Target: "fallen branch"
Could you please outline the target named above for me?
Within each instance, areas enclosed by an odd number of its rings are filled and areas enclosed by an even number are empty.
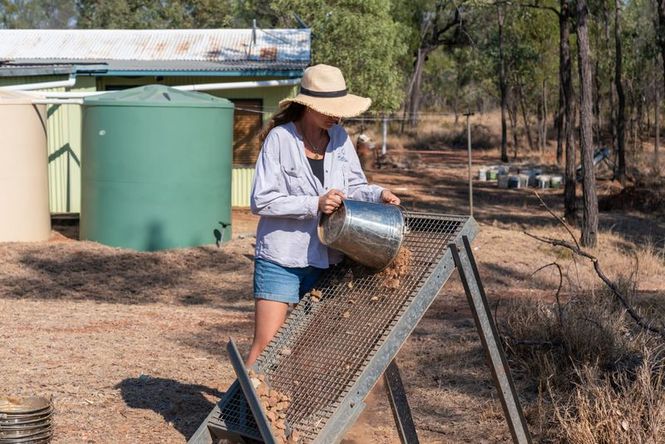
[[[628,302],[626,298],[617,287],[604,273],[597,258],[576,245],[563,240],[538,236],[525,231],[526,235],[541,242],[547,243],[552,245],[566,248],[570,250],[574,253],[591,261],[597,274],[612,292],[636,323],[641,327],[646,330],[659,335],[665,339],[665,330],[653,327],[651,324],[646,322]]]

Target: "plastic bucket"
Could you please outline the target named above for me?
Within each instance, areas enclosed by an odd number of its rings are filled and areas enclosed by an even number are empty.
[[[508,188],[519,188],[520,183],[519,178],[517,175],[509,175],[508,178]]]
[[[551,175],[550,186],[553,188],[560,188],[561,186],[563,177],[560,175],[553,175],[552,177]]]
[[[527,188],[529,185],[529,178],[530,176],[526,174],[520,174],[518,175],[519,183],[518,188]]]
[[[541,175],[537,176],[537,184],[538,188],[545,189],[550,187],[550,176],[548,175]]]
[[[322,215],[318,225],[318,236],[323,244],[342,252],[354,260],[373,269],[382,270],[394,260],[398,253],[404,238],[405,222],[401,208],[394,205],[382,204],[350,200],[344,200],[339,209],[329,215]]]
[[[486,181],[487,179],[487,175],[488,173],[486,168],[479,168],[478,173],[478,180],[481,181]]]

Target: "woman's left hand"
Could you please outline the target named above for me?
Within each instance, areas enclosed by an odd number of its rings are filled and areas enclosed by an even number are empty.
[[[398,197],[389,190],[385,189],[382,191],[381,198],[382,202],[395,205],[400,205],[401,201]]]

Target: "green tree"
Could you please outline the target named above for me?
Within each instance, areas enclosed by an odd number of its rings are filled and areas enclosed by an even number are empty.
[[[409,121],[412,126],[416,123],[421,104],[422,80],[426,62],[431,54],[440,47],[449,48],[463,45],[468,43],[468,34],[462,30],[462,23],[466,24],[465,28],[473,28],[467,24],[468,19],[466,0],[457,2],[449,0],[416,0],[411,2],[406,2],[399,8],[395,8],[394,13],[410,31],[408,38],[409,52],[412,56],[411,61],[411,66],[408,70],[410,77],[407,85],[404,112],[405,116],[409,116]]]
[[[399,59],[405,55],[407,46],[405,40],[410,31],[391,16],[391,1],[379,0],[274,0],[269,7],[272,12],[263,11],[263,18],[273,17],[271,25],[290,26],[296,27],[300,24],[294,19],[296,14],[312,31],[312,64],[323,63],[339,67],[344,73],[349,90],[354,93],[372,98],[373,102],[371,110],[376,112],[393,111],[399,107],[404,97],[403,86],[404,76],[401,70],[396,68]]]
[[[0,28],[13,29],[27,29],[66,28],[73,27],[75,23],[76,10],[74,0],[0,0]]]
[[[232,0],[163,0],[159,2],[147,2],[143,0],[106,0],[102,2],[95,0],[76,0],[79,28],[130,29],[221,28],[229,25],[232,21],[233,5]]]

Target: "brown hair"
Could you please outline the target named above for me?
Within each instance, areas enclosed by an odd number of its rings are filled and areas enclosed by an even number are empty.
[[[306,106],[292,101],[287,107],[275,113],[263,128],[259,134],[259,142],[262,144],[270,131],[277,126],[290,122],[299,120],[305,112]]]

